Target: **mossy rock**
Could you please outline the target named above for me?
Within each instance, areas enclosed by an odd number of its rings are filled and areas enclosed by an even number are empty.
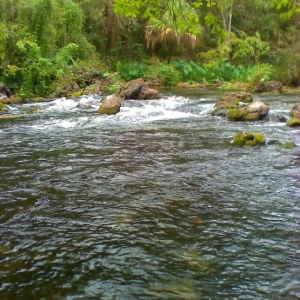
[[[83,90],[81,89],[76,91],[75,91],[70,94],[70,97],[75,98],[83,95]]]
[[[120,111],[120,109],[116,107],[111,107],[109,108],[101,106],[99,109],[99,113],[101,114],[105,114],[109,115],[116,114]]]
[[[233,120],[235,121],[244,120],[245,116],[245,110],[242,108],[231,108],[227,110],[227,112],[226,116],[228,120]]]
[[[292,118],[288,120],[286,124],[288,127],[293,127],[300,126],[300,118]]]
[[[260,120],[266,117],[269,109],[269,105],[263,102],[259,101],[255,101],[245,106],[240,107],[236,107],[228,109],[226,115],[228,120],[239,121],[255,121]]]
[[[292,108],[290,112],[290,116],[293,118],[300,118],[300,104],[295,105],[293,108]]]
[[[238,108],[238,106],[240,102],[245,103],[251,103],[253,100],[252,94],[247,92],[226,92],[217,98],[217,103],[216,101],[214,112],[213,110],[212,115],[217,116],[226,116],[226,110],[229,109],[234,108]]]
[[[226,92],[217,98],[217,102],[221,102],[230,104],[231,105],[236,105],[239,103],[237,102],[250,103],[253,101],[253,97],[251,93],[247,92]]]
[[[239,108],[232,108],[227,110],[227,112],[226,116],[228,120],[237,121],[256,121],[261,119],[261,117],[260,113],[256,112],[247,112],[246,108],[245,107],[241,107]]]
[[[111,95],[107,97],[101,102],[101,104],[99,108],[99,113],[101,114],[105,114],[109,115],[118,113],[120,110],[121,105],[119,97],[118,97],[114,95]]]
[[[3,103],[0,102],[0,111],[6,111],[7,110],[7,106]]]
[[[279,149],[282,150],[292,150],[296,148],[297,147],[295,143],[291,141],[287,141],[285,142],[279,146]]]
[[[20,113],[18,114],[5,114],[1,115],[0,113],[0,120],[13,119],[21,118],[27,115],[25,114]]]
[[[259,113],[258,112],[255,112],[251,113],[246,113],[244,117],[244,120],[247,121],[257,121],[261,119],[261,117]]]
[[[232,141],[233,146],[234,145],[241,146],[258,146],[265,145],[265,139],[264,135],[260,132],[239,132],[237,133],[236,133]]]

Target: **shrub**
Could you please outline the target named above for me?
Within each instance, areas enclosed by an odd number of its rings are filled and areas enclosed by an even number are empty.
[[[249,87],[253,87],[258,84],[261,80],[269,80],[273,69],[272,66],[266,63],[259,63],[253,67],[247,79]]]
[[[188,61],[181,59],[176,59],[178,60],[173,60],[171,64],[175,69],[179,71],[181,75],[181,79],[184,81],[192,81],[197,82],[202,81],[206,81],[207,72],[207,68],[201,66],[195,62],[193,61]]]
[[[143,77],[145,73],[146,69],[146,65],[144,63],[135,61],[126,61],[124,62],[118,62],[117,65],[117,71],[119,74],[120,78],[125,80],[127,81],[141,77]]]
[[[154,79],[158,79],[162,82],[167,86],[176,86],[179,82],[181,79],[181,75],[179,71],[177,70],[171,65],[163,63],[158,63],[148,67],[146,75],[147,78]]]

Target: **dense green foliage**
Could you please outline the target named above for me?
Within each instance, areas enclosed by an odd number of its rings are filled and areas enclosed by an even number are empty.
[[[117,79],[130,80],[141,76],[162,82],[167,85],[176,85],[179,81],[200,82],[222,81],[227,82],[242,81],[254,85],[262,79],[277,79],[291,85],[300,85],[300,41],[299,37],[300,14],[299,1],[293,0],[225,0],[221,1],[211,0],[194,1],[182,0],[177,1],[163,0],[128,0],[0,0],[0,80],[16,90],[21,96],[40,95],[48,95],[75,81],[82,89],[88,82],[84,77],[87,73],[79,71],[84,67],[102,72],[117,73],[109,90],[113,91],[119,87]]]

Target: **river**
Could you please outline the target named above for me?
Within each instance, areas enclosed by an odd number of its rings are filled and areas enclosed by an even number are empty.
[[[255,122],[230,122],[223,118],[211,116],[217,92],[206,90],[165,90],[163,99],[148,101],[123,100],[120,114],[102,117],[98,112],[100,95],[84,96],[78,99],[57,99],[48,103],[24,104],[22,108],[36,106],[43,108],[34,114],[15,119],[0,120],[0,213],[0,299],[21,299],[188,299],[300,299],[300,137],[298,128],[290,128],[276,119],[276,115],[287,115],[295,102],[299,102],[300,95],[255,95],[255,99],[270,103],[270,120]],[[233,147],[230,142],[235,132],[242,131],[261,131],[266,137],[267,145],[259,148]],[[298,147],[289,151],[280,149],[280,144],[292,140]],[[79,109],[78,102],[86,107]]]

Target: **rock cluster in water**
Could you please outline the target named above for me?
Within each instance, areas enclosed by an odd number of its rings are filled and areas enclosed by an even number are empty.
[[[269,109],[269,107],[266,103],[259,101],[252,102],[253,98],[252,94],[248,92],[225,92],[221,96],[217,98],[217,103],[216,101],[214,112],[213,110],[212,115],[217,116],[226,116],[228,120],[237,121],[255,121],[260,120],[266,117]]]

